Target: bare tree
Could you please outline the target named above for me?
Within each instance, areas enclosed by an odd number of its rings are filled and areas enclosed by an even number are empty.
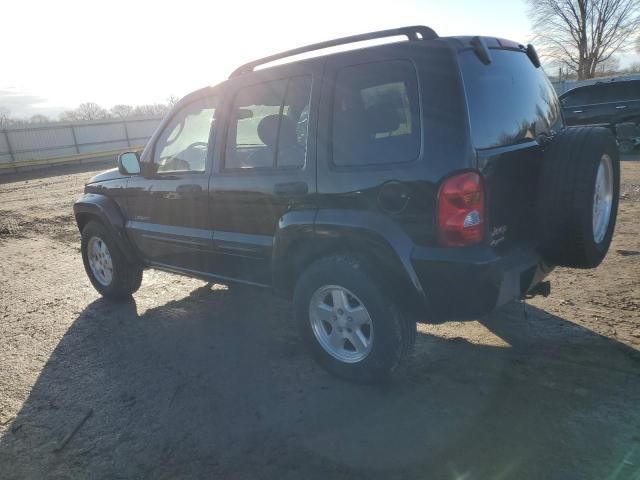
[[[172,109],[175,105],[180,99],[180,98],[174,95],[170,95],[167,99],[167,107],[168,105],[169,109]]]
[[[108,117],[108,112],[98,104],[93,102],[87,102],[79,105],[76,110],[80,120],[90,120],[103,119]]]
[[[594,73],[594,77],[611,76],[617,74],[620,70],[620,59],[616,56],[611,56],[610,58],[600,63],[597,67]]]
[[[593,78],[599,65],[609,60],[614,53],[622,52],[640,27],[640,0],[527,0],[529,7],[529,13],[533,20],[534,42],[539,48],[541,55],[557,65],[564,65],[567,69],[576,73],[579,79]]]
[[[144,105],[139,105],[135,107],[133,114],[139,116],[158,116],[166,114],[169,108],[166,104],[146,104]]]
[[[108,111],[97,104],[93,102],[86,102],[79,105],[76,109],[63,112],[60,116],[60,121],[82,121],[104,119],[109,117]]]
[[[8,108],[0,106],[0,125],[1,127],[9,125],[9,124],[13,123],[10,115],[10,111]]]
[[[123,118],[131,116],[133,114],[134,108],[133,106],[125,104],[117,104],[112,107],[110,111],[111,115],[115,117]]]
[[[47,116],[40,114],[35,114],[30,117],[28,121],[30,122],[28,123],[47,123],[51,121]]]
[[[640,62],[635,62],[628,67],[622,70],[621,69],[621,73],[632,74],[636,74],[640,73]]]
[[[59,114],[59,120],[63,122],[68,122],[77,121],[76,111],[74,110],[68,110]]]

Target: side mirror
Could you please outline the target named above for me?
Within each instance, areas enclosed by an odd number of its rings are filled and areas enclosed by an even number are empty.
[[[126,175],[135,175],[140,174],[141,169],[139,160],[138,153],[134,152],[127,152],[119,155],[118,160],[118,169],[121,174]]]

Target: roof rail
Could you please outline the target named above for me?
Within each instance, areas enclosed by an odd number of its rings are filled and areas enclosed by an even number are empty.
[[[438,39],[438,36],[434,30],[426,26],[409,26],[399,28],[379,31],[356,35],[344,37],[301,47],[258,59],[247,63],[234,70],[230,76],[230,78],[236,77],[254,70],[256,66],[266,64],[284,58],[336,46],[381,38],[397,36],[405,36],[411,41]]]

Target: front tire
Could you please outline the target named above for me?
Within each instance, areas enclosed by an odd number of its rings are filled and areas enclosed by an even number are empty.
[[[349,256],[337,255],[320,259],[307,268],[299,278],[294,294],[294,311],[300,334],[321,366],[336,376],[359,383],[373,383],[388,380],[405,355],[409,353],[415,337],[416,324],[407,319],[381,286],[368,275],[357,260]]]
[[[81,251],[85,270],[94,288],[104,297],[114,300],[121,300],[129,298],[140,287],[143,273],[141,267],[129,263],[123,253],[113,239],[109,231],[100,223],[96,221],[90,221],[83,229],[81,235]]]

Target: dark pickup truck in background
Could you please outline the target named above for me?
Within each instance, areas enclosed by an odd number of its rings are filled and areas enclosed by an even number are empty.
[[[621,153],[629,153],[640,145],[640,79],[615,80],[603,82],[572,89],[560,96],[564,117],[568,126],[598,125],[612,128],[617,138]]]

